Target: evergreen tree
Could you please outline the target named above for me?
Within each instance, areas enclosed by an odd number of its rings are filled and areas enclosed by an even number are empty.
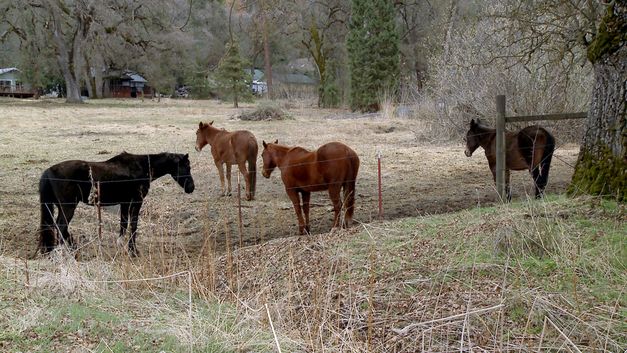
[[[235,41],[231,41],[227,47],[227,51],[218,66],[216,78],[219,90],[222,95],[233,99],[234,107],[237,108],[239,100],[248,100],[252,99],[251,89],[249,85],[252,80],[249,73],[246,69],[247,66],[239,54],[239,44]]]
[[[399,36],[396,30],[395,21],[395,13],[392,1],[388,0],[352,0],[352,9],[347,42],[351,80],[350,104],[352,110],[356,110],[373,112],[379,110],[379,95],[386,90],[395,91],[399,75]]]

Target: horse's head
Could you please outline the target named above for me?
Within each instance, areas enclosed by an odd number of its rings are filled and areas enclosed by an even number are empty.
[[[465,138],[466,144],[465,154],[467,157],[471,157],[475,150],[480,146],[481,142],[481,138],[483,137],[484,133],[481,129],[479,120],[475,121],[473,118],[470,123],[470,128],[467,133]]]
[[[175,154],[173,159],[174,165],[174,169],[171,174],[172,178],[183,188],[186,193],[192,193],[195,188],[194,181],[191,174],[191,168],[189,159],[188,154],[183,155],[181,154]]]
[[[263,140],[262,142],[264,149],[262,153],[263,166],[262,173],[263,177],[269,178],[274,169],[277,167],[276,157],[273,149],[273,145],[278,143],[278,139],[273,143],[267,143]]]
[[[206,132],[210,129],[210,126],[212,128],[213,121],[212,120],[209,124],[201,122],[200,121],[199,126],[196,132],[196,145],[195,147],[196,151],[200,152],[204,146],[208,144],[209,143]]]

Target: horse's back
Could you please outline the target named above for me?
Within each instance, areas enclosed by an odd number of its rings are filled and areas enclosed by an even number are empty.
[[[332,181],[354,181],[357,175],[359,166],[359,159],[355,151],[345,144],[338,142],[332,142],[324,145],[319,148],[316,153],[317,157],[318,167],[325,176]]]
[[[237,130],[239,131],[232,132],[230,140],[231,142],[231,147],[235,149],[247,151],[254,151],[256,157],[258,149],[257,141],[255,136],[250,131],[246,130]]]

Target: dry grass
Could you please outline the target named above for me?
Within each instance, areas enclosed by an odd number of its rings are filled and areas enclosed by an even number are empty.
[[[79,107],[58,103],[5,100],[0,107],[1,119],[0,252],[6,270],[1,281],[4,297],[11,287],[18,298],[0,337],[0,348],[11,350],[36,350],[39,335],[53,341],[47,350],[63,350],[69,346],[104,352],[117,341],[129,350],[187,350],[191,344],[198,351],[271,351],[278,344],[286,351],[445,351],[468,346],[498,352],[513,348],[529,349],[539,342],[536,317],[554,304],[576,318],[596,317],[595,329],[605,334],[609,346],[621,340],[619,324],[624,301],[594,298],[574,312],[569,291],[564,302],[556,299],[537,273],[515,269],[542,254],[557,258],[573,255],[576,239],[557,237],[536,253],[537,234],[543,234],[534,203],[518,208],[479,209],[434,217],[428,215],[466,209],[495,202],[487,164],[480,154],[470,159],[463,157],[461,143],[442,142],[437,128],[420,119],[357,117],[339,110],[319,110],[292,103],[280,103],[295,119],[259,122],[229,120],[240,111],[216,102],[164,100],[160,103],[125,100],[94,101]],[[229,130],[250,129],[258,138],[311,148],[333,140],[344,141],[357,151],[362,161],[357,190],[357,219],[362,225],[349,230],[326,235],[332,221],[325,193],[313,194],[312,224],[315,236],[305,238],[295,237],[294,215],[278,177],[259,180],[257,201],[244,204],[241,249],[235,198],[219,198],[219,180],[207,154],[190,154],[197,191],[185,196],[172,180],[163,178],[154,182],[140,217],[139,258],[130,260],[116,244],[117,209],[103,211],[104,237],[98,240],[95,209],[80,205],[70,230],[80,239],[79,261],[60,253],[52,258],[23,262],[33,252],[38,218],[36,185],[42,169],[64,159],[104,160],[124,149],[132,153],[191,152],[197,122],[210,120]],[[53,327],[41,327],[45,319],[60,325],[60,332],[73,331],[73,326],[64,324],[79,315],[59,308],[76,305],[79,311],[99,311],[130,322],[134,330],[100,332],[94,328],[115,326],[113,318],[86,325],[86,335],[62,341]],[[385,223],[370,223],[376,216],[376,152],[383,153]],[[548,192],[563,191],[572,171],[566,164],[554,163]],[[570,333],[582,329],[556,314],[548,317],[581,347],[594,347]],[[531,186],[528,176],[520,172],[513,180],[516,197],[524,196]],[[57,317],[41,316],[48,296],[60,298]],[[577,146],[566,146],[556,154],[570,163],[576,158]],[[545,342],[558,343],[552,324],[547,322]],[[571,232],[568,218],[546,227]],[[507,229],[523,234],[530,239],[518,245]],[[501,304],[505,306],[474,315],[454,316]],[[530,308],[535,316],[519,320],[516,311]],[[511,213],[526,221],[518,228],[512,226]],[[595,276],[602,264],[616,260],[611,255],[594,267]],[[424,322],[407,330],[407,336],[393,330]],[[134,334],[142,337],[136,348],[130,343]],[[19,317],[29,318],[30,325],[17,324]],[[188,296],[191,284],[191,324]],[[494,249],[487,259],[484,249]],[[560,269],[576,264],[563,262]],[[93,341],[101,333],[105,341]]]

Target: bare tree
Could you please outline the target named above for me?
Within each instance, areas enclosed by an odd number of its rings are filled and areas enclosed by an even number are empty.
[[[44,41],[38,47],[52,46],[57,65],[65,81],[68,103],[82,103],[80,91],[82,79],[86,81],[90,95],[98,97],[102,70],[107,64],[107,56],[103,53],[109,53],[109,62],[121,61],[124,56],[123,51],[137,53],[152,47],[166,48],[158,38],[163,32],[168,33],[172,31],[171,15],[174,8],[169,6],[167,1],[139,0],[135,1],[121,0],[31,0],[27,1],[10,0],[0,12],[2,21],[11,23],[5,35],[15,34],[24,42]],[[44,33],[46,36],[35,36],[34,33]]]
[[[558,61],[565,64],[561,68],[566,75],[577,65],[592,64],[595,79],[584,136],[570,190],[575,193],[581,192],[590,194],[611,196],[623,201],[627,200],[627,119],[626,115],[627,51],[625,44],[627,40],[627,0],[617,0],[607,3],[585,0],[549,0],[540,2],[507,1],[507,19],[514,25],[509,28],[511,34],[509,44],[521,44],[516,46],[510,46],[502,52],[502,58],[513,58],[526,67],[531,62],[539,58],[546,66]]]

